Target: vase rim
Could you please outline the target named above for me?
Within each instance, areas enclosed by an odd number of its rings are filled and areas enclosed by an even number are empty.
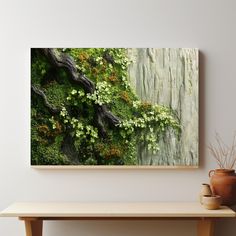
[[[226,172],[230,173],[235,172],[235,169],[226,169],[222,168],[222,169],[219,168],[214,170],[217,172]]]
[[[203,195],[203,197],[208,198],[221,198],[221,196],[217,195]]]

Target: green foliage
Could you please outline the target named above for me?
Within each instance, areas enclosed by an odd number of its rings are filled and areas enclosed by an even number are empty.
[[[50,66],[47,62],[42,56],[38,55],[37,58],[32,58],[31,69],[31,79],[33,84],[35,85],[39,85],[45,80],[45,76],[47,72],[50,68]]]
[[[78,106],[78,103],[81,102],[89,103],[89,104],[93,103],[102,106],[100,105],[109,104],[112,100],[112,86],[110,85],[105,81],[101,82],[97,82],[94,93],[90,94],[91,93],[84,94],[86,93],[82,90],[77,90],[73,89],[70,94],[66,99],[68,100],[66,101],[71,101],[73,105]]]
[[[127,71],[129,63],[133,63],[127,57],[127,53],[126,49],[116,48],[107,49],[103,48],[83,48],[77,49],[65,48],[63,49],[57,49],[58,53],[66,53],[73,57],[79,72],[84,74],[95,83],[95,90],[93,94],[87,93],[79,86],[71,83],[66,72],[61,70],[57,73],[51,69],[48,62],[40,55],[36,55],[32,61],[32,83],[40,86],[45,93],[50,103],[61,109],[60,114],[53,116],[49,113],[40,99],[32,94],[31,116],[32,120],[31,127],[32,163],[35,164],[45,165],[49,164],[53,165],[60,164],[64,165],[71,164],[92,165],[137,165],[137,150],[139,145],[146,145],[151,152],[155,153],[159,151],[158,142],[160,137],[169,129],[175,129],[177,134],[181,131],[178,121],[171,110],[166,107],[158,105],[153,105],[141,102],[131,88],[127,78]],[[107,133],[106,137],[102,137],[99,132],[97,125],[94,121],[95,112],[94,107],[98,105],[106,105],[111,112],[119,117],[121,121],[116,127],[105,126]],[[67,137],[72,137],[72,142],[68,142]],[[63,151],[64,145],[67,145],[67,151]]]
[[[159,149],[158,142],[160,137],[167,129],[172,128],[176,130],[179,134],[180,130],[179,124],[176,119],[174,119],[173,115],[169,109],[163,106],[157,105],[152,105],[147,103],[143,103],[139,101],[133,101],[133,107],[135,110],[134,115],[131,119],[123,120],[119,125],[120,129],[121,127],[120,134],[124,139],[128,139],[126,141],[128,144],[130,139],[135,139],[137,143],[142,143],[148,145],[148,149],[153,151],[154,155]]]
[[[66,99],[68,93],[71,89],[71,87],[67,85],[61,84],[59,84],[55,81],[53,81],[50,85],[45,88],[45,93],[48,99],[48,101],[56,107],[62,107]]]
[[[41,119],[32,119],[31,124],[31,163],[34,165],[57,165],[64,164],[62,165],[70,164],[69,160],[66,155],[64,155],[61,151],[61,145],[63,138],[60,127],[58,125],[57,121],[55,121],[53,117],[51,118],[46,119],[43,121],[49,121],[52,123],[43,124],[37,123],[43,120]]]
[[[62,140],[62,136],[61,138],[60,136],[55,139],[55,142],[50,145],[40,144],[41,145],[36,144],[38,143],[32,142],[32,148],[31,146],[32,152],[32,158],[31,163],[34,165],[65,165],[70,164],[69,160],[68,159],[60,150],[60,144]]]

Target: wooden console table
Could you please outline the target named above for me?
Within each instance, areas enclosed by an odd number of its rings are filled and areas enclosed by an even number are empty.
[[[218,210],[205,210],[199,203],[177,202],[168,202],[162,203],[156,202],[124,203],[65,203],[17,203],[13,204],[1,212],[0,216],[7,217],[17,217],[25,222],[26,236],[42,236],[43,221],[48,220],[198,220],[198,236],[213,236],[214,220],[218,218],[232,217],[236,217],[235,212],[227,207],[223,206]]]

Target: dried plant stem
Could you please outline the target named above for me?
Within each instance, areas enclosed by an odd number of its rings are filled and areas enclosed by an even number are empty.
[[[209,150],[212,155],[215,159],[220,169],[232,169],[235,167],[236,163],[236,131],[234,134],[233,141],[231,145],[231,146],[226,145],[218,133],[215,134],[216,145],[212,145],[210,142],[210,145],[208,147]]]

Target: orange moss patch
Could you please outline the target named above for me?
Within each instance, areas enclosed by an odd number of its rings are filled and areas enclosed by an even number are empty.
[[[151,109],[152,108],[152,104],[149,102],[142,102],[141,104],[141,108],[146,109],[144,110],[148,109]]]
[[[85,51],[84,53],[80,53],[78,57],[80,59],[78,60],[84,61],[88,59],[89,57],[89,56]]]
[[[105,157],[105,158],[120,157],[122,156],[122,152],[119,147],[115,146],[111,146],[110,149],[107,150],[104,155]]]
[[[58,121],[56,121],[56,128],[53,130],[52,130],[45,124],[38,126],[38,131],[42,136],[50,138],[48,137],[55,137],[57,135],[62,133],[62,127]]]
[[[113,75],[109,77],[108,78],[109,81],[115,83],[113,82],[117,82],[117,80],[118,80],[116,76]]]
[[[38,132],[45,136],[48,136],[48,134],[50,131],[49,127],[46,125],[41,125],[39,126],[38,127]]]
[[[92,70],[92,74],[93,73],[97,75],[99,72],[100,71],[96,68],[93,68]]]
[[[120,94],[121,99],[128,103],[132,102],[131,101],[130,97],[129,96],[128,92],[124,91],[123,90]]]

